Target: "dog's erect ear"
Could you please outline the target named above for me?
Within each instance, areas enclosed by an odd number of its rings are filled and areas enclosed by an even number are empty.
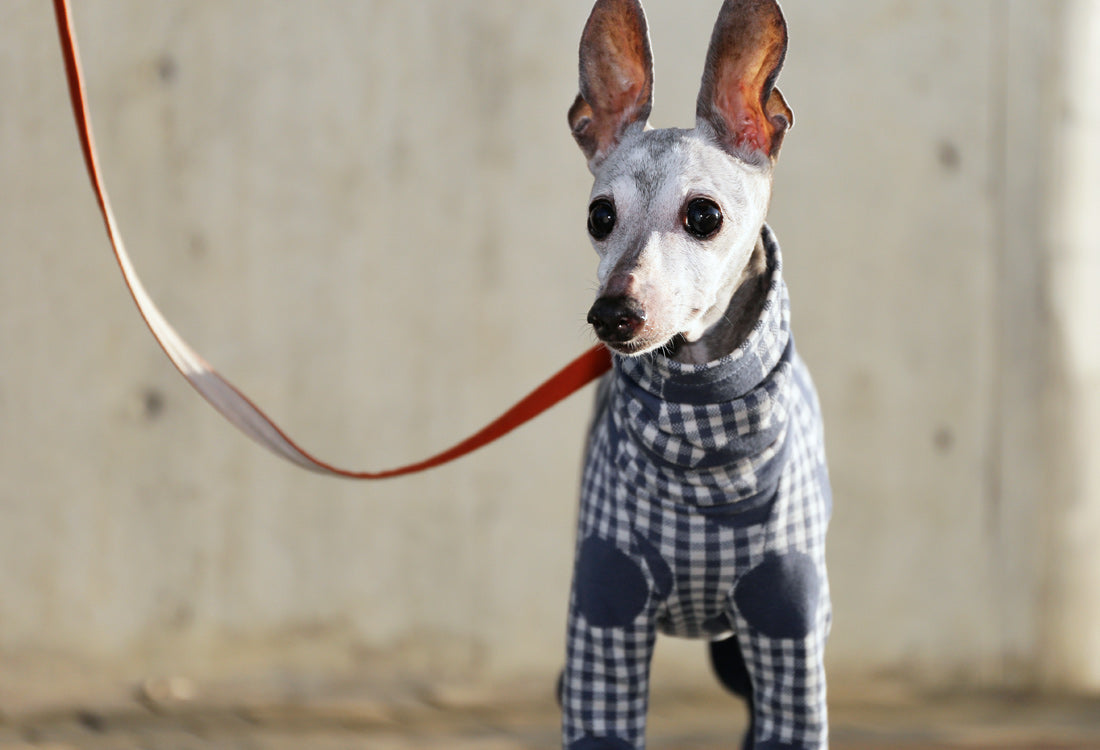
[[[743,156],[762,154],[774,162],[778,155],[784,136],[793,123],[793,115],[780,92],[774,86],[785,57],[788,39],[786,23],[776,0],[725,0],[712,36],[697,105],[697,117],[710,125],[728,150]]]
[[[585,27],[580,45],[580,92],[567,116],[574,137],[588,160],[591,169],[603,161],[627,129],[639,122],[644,127],[652,107],[653,65],[647,25],[644,13],[639,0],[597,0]]]

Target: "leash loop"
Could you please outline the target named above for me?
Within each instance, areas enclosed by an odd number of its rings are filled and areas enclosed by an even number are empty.
[[[240,390],[211,367],[175,330],[155,305],[138,276],[124,245],[98,165],[91,120],[68,0],[53,0],[74,118],[86,168],[115,257],[127,287],[141,315],[157,342],[176,368],[203,398],[243,433],[278,456],[308,470],[333,476],[361,480],[390,478],[424,471],[458,459],[494,441],[549,409],[610,369],[610,355],[602,345],[595,346],[567,365],[491,423],[466,439],[432,457],[401,467],[379,471],[353,471],[337,467],[316,457],[301,447]]]

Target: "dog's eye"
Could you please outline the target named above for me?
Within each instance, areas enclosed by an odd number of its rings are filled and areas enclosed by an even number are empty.
[[[595,240],[602,240],[608,237],[614,228],[616,220],[615,208],[608,199],[599,199],[592,203],[589,210],[588,223],[588,231]]]
[[[686,230],[694,236],[700,239],[708,238],[717,232],[721,227],[723,218],[721,210],[713,201],[703,198],[696,198],[689,202],[686,211],[684,221]]]

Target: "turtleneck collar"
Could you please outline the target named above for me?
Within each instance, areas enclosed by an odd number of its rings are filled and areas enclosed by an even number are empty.
[[[662,355],[614,358],[616,376],[610,395],[616,430],[651,460],[650,478],[662,485],[674,477],[681,499],[704,505],[746,498],[762,490],[761,480],[768,485],[783,456],[792,387],[794,350],[789,324],[789,302],[783,277],[779,246],[768,227],[761,232],[767,253],[770,282],[766,303],[752,332],[733,353],[704,365],[681,364]]]
[[[755,326],[747,338],[735,351],[724,357],[702,365],[679,363],[659,353],[637,357],[615,356],[615,367],[625,377],[643,390],[668,401],[689,404],[709,404],[741,398],[755,388],[778,364],[787,346],[789,338],[789,302],[786,285],[783,281],[781,251],[773,233],[765,224],[762,233],[770,282],[765,305]]]

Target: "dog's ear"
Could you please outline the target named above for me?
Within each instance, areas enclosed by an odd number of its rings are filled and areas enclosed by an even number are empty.
[[[786,23],[776,0],[725,0],[712,35],[697,104],[697,118],[709,124],[728,151],[751,159],[760,154],[775,162],[784,137],[794,122],[793,114],[779,90],[774,87],[785,57],[788,39]]]
[[[597,0],[585,27],[580,44],[580,93],[567,114],[573,135],[593,169],[601,163],[629,128],[639,123],[644,127],[652,107],[653,65],[646,18],[639,0]]]

